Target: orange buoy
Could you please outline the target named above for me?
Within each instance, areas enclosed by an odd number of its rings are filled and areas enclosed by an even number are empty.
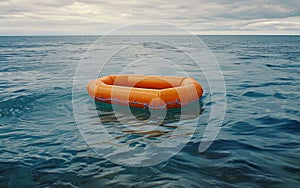
[[[176,108],[188,105],[199,100],[203,93],[203,90],[200,84],[192,78],[184,77],[162,76],[127,75],[111,75],[103,77],[90,81],[87,86],[87,90],[90,95],[95,101],[121,105],[128,105],[132,107],[153,109]]]

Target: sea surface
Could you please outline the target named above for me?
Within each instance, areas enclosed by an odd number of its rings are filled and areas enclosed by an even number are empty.
[[[176,112],[169,114],[160,130],[142,134],[119,129],[121,123],[130,123],[138,126],[137,119],[122,116],[119,123],[109,106],[95,105],[84,89],[80,95],[74,95],[74,79],[79,65],[89,58],[91,54],[100,54],[107,48],[115,48],[119,41],[128,41],[122,35],[112,41],[106,41],[99,46],[90,47],[99,38],[95,36],[36,36],[16,37],[2,36],[0,40],[0,187],[162,187],[300,187],[300,36],[199,36],[213,54],[223,73],[226,89],[227,106],[222,126],[212,145],[202,153],[198,151],[200,142],[211,113],[211,107],[215,104],[206,79],[196,76],[203,74],[188,61],[181,61],[181,65],[187,67],[183,70],[203,84],[205,93],[201,100],[201,113],[197,114],[197,125],[192,137],[182,149],[169,158],[155,165],[135,167],[120,164],[102,155],[87,144],[79,129],[78,122],[75,116],[78,111],[87,116],[81,116],[80,123],[84,125],[98,125],[101,119],[110,134],[121,139],[122,144],[127,144],[132,148],[144,147],[165,140],[175,128],[172,124],[179,120],[180,113]],[[137,51],[151,56],[152,50],[168,52],[170,46],[142,43],[143,45],[126,48],[112,58],[111,63],[104,67],[100,75],[115,74],[125,69],[126,73],[149,70],[149,74],[159,73],[166,75],[179,73],[166,63],[177,60],[178,56],[172,56],[165,62],[158,59],[160,70],[145,60],[142,64],[126,66],[121,63],[132,61],[127,54],[138,57]],[[142,109],[133,109],[134,116],[145,121],[150,114]],[[74,110],[74,105],[77,101],[83,103]],[[171,40],[181,36],[168,36]],[[207,77],[213,76],[207,73]]]

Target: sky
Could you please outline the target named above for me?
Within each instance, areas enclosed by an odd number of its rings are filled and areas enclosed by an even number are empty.
[[[110,1],[94,0],[50,0],[46,1],[40,0],[0,0],[0,35],[100,35],[125,25],[146,22],[160,22],[172,24],[189,31],[194,34],[256,34],[300,34],[300,4],[299,0],[245,0],[241,1],[225,0],[151,0],[147,1],[139,0],[114,0]],[[161,29],[157,28],[158,34]],[[168,31],[173,34],[177,32]]]

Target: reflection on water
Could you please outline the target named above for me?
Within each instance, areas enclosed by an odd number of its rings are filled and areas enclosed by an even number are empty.
[[[96,108],[99,118],[106,129],[110,134],[117,135],[113,138],[118,139],[125,139],[126,137],[130,137],[130,142],[134,138],[140,138],[151,139],[152,143],[154,138],[158,139],[160,138],[164,138],[172,136],[172,134],[178,127],[178,122],[193,119],[198,118],[204,110],[203,108],[203,104],[199,99],[199,102],[188,105],[181,108],[176,108],[164,110],[157,110],[147,109],[128,107],[104,103],[99,102],[95,101]],[[189,132],[185,134],[193,134]],[[120,133],[124,133],[121,136]],[[176,136],[182,136],[181,134]]]

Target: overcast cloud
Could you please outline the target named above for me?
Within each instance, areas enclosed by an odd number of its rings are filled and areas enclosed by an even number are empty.
[[[131,0],[127,1],[117,0],[112,1],[86,0],[51,0],[47,1],[37,0],[0,0],[0,35],[57,35],[90,34],[102,34],[123,25],[146,21],[156,21],[174,24],[191,31],[196,34],[300,34],[300,4],[298,0],[262,0],[242,1],[220,0],[179,0],[167,1],[157,0],[147,1]]]

